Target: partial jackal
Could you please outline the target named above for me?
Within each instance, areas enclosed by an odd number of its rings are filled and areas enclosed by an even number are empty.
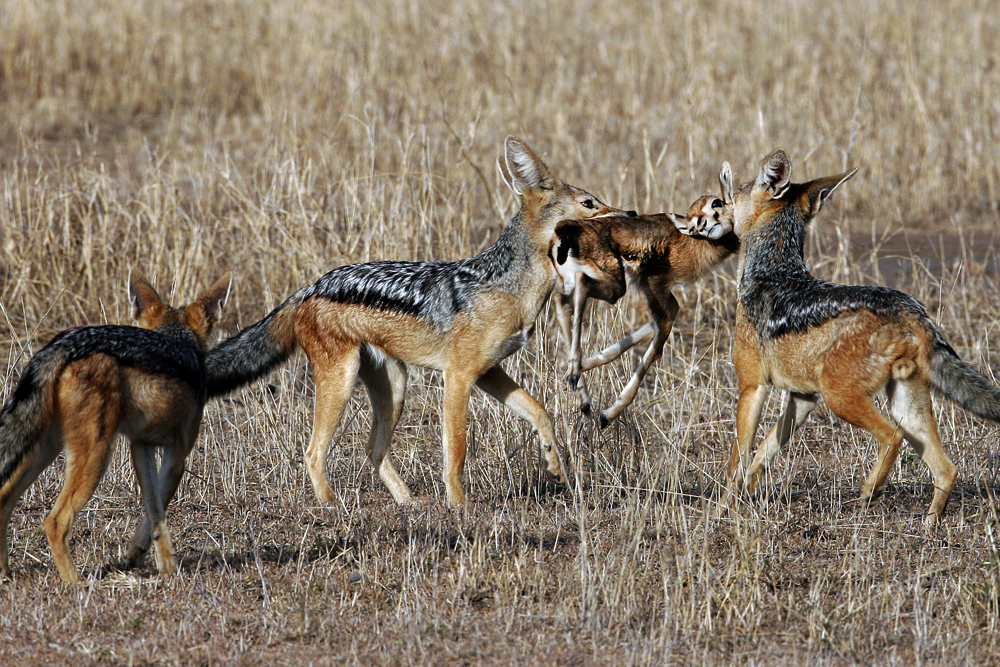
[[[444,478],[448,504],[458,507],[466,502],[461,477],[466,457],[466,418],[472,385],[476,385],[532,424],[539,436],[549,476],[566,481],[552,424],[543,407],[501,369],[499,362],[525,345],[534,331],[536,318],[552,289],[556,274],[546,252],[558,221],[568,218],[592,218],[624,215],[587,192],[556,180],[543,162],[522,142],[510,137],[505,142],[501,173],[522,204],[495,244],[475,257],[453,262],[436,261],[416,262],[386,261],[338,267],[292,295],[265,318],[217,346],[207,358],[210,396],[220,395],[261,377],[301,346],[310,361],[316,389],[314,431],[305,457],[315,495],[324,503],[335,500],[325,469],[328,447],[356,380],[360,376],[371,398],[374,417],[366,451],[396,502],[407,505],[416,501],[388,458],[391,436],[403,409],[407,364],[417,364],[444,372],[443,438]]]
[[[560,328],[569,346],[569,385],[580,393],[582,410],[589,415],[591,401],[580,373],[616,360],[635,344],[650,340],[647,350],[615,403],[600,413],[599,422],[602,427],[610,423],[632,402],[647,371],[660,357],[680,306],[670,291],[676,283],[692,282],[704,273],[717,266],[738,250],[739,241],[732,233],[732,171],[727,162],[720,173],[721,196],[704,195],[694,202],[684,215],[671,213],[601,220],[566,220],[557,226],[550,253],[558,275],[556,287]],[[624,295],[629,282],[636,284],[646,299],[652,318],[650,322],[593,357],[582,359],[581,344],[582,319],[589,297],[613,304]]]
[[[68,540],[74,518],[93,493],[106,468],[118,433],[130,438],[130,450],[146,513],[133,539],[126,566],[140,565],[153,541],[158,572],[171,574],[177,570],[165,514],[183,473],[185,460],[196,440],[207,395],[204,357],[210,332],[219,315],[230,285],[228,273],[191,305],[179,310],[165,305],[146,278],[136,271],[131,276],[130,292],[138,327],[112,325],[74,328],[62,332],[32,358],[0,414],[0,575],[9,575],[8,525],[14,505],[31,483],[66,448],[65,482],[44,526],[59,574],[68,584],[80,581],[70,556]],[[162,451],[162,464],[156,464],[156,449]]]
[[[922,456],[933,476],[935,492],[924,522],[932,526],[942,516],[957,473],[943,449],[932,413],[931,389],[974,414],[1000,423],[1000,391],[960,360],[919,302],[903,292],[881,287],[836,285],[816,279],[809,272],[802,258],[806,227],[832,193],[858,170],[799,184],[790,182],[790,160],[780,149],[763,159],[757,179],[742,187],[734,201],[734,230],[741,242],[734,356],[739,385],[736,436],[729,465],[730,486],[727,495],[755,489],[762,471],[815,407],[821,394],[832,412],[852,425],[870,431],[879,441],[879,456],[860,493],[866,503],[880,495],[903,438]],[[771,429],[747,470],[743,457],[754,438],[769,385],[789,392],[787,403],[777,424]],[[891,419],[880,413],[872,398],[883,388],[887,396]]]

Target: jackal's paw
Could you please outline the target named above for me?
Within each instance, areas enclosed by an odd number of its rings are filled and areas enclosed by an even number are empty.
[[[550,462],[549,466],[543,471],[547,481],[565,486],[569,486],[567,477],[564,469],[560,462],[554,464]]]
[[[332,504],[336,499],[335,495],[328,483],[323,485],[318,485],[314,486],[314,492],[319,502],[323,504]]]
[[[723,491],[720,501],[720,508],[726,508],[726,510],[734,508],[738,505],[740,496],[743,494],[743,485],[742,478],[731,480],[729,484]]]
[[[148,548],[142,549],[134,546],[129,552],[124,563],[124,569],[133,569],[139,567],[144,563]]]
[[[398,505],[408,508],[421,508],[426,504],[425,500],[411,495],[398,498],[394,498]]]
[[[866,507],[877,501],[883,494],[883,490],[882,488],[871,490],[862,487],[860,499],[863,505]]]
[[[936,528],[940,521],[940,514],[934,513],[930,513],[925,516],[923,523],[923,528],[926,530],[930,530]]]
[[[561,483],[565,483],[565,476],[561,470],[554,470],[547,468],[543,471],[547,480],[553,482]]]
[[[172,575],[176,574],[178,570],[175,558],[174,558],[172,554],[169,556],[165,556],[162,558],[156,557],[157,571],[159,575]]]

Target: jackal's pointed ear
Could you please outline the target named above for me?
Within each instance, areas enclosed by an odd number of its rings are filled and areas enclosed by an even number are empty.
[[[525,194],[529,190],[550,189],[555,186],[555,181],[545,163],[536,155],[521,141],[513,137],[506,137],[504,156],[512,190],[519,195]]]
[[[133,268],[130,273],[129,286],[130,299],[133,307],[132,315],[134,320],[140,320],[144,314],[148,317],[157,317],[166,311],[166,305],[141,271]]]
[[[231,273],[227,272],[201,296],[185,308],[183,314],[184,322],[195,334],[203,348],[207,349],[208,339],[221,315],[221,311],[228,299],[232,282]]]
[[[232,276],[230,272],[227,272],[198,299],[197,303],[201,305],[204,310],[206,320],[212,324],[216,323],[220,319],[222,310],[227,302],[229,297],[232,283]]]
[[[756,185],[769,191],[773,199],[779,199],[786,191],[790,181],[791,165],[790,160],[784,150],[778,149],[764,158],[761,163],[761,168],[756,181]]]
[[[854,170],[833,176],[820,178],[806,184],[800,200],[804,215],[808,218],[816,215],[823,205],[840,185],[855,175],[859,169],[855,168]]]
[[[723,199],[727,204],[731,204],[734,200],[734,196],[733,176],[730,163],[728,161],[724,161],[719,175],[719,179],[722,190]]]
[[[501,178],[508,188],[516,193],[508,170],[507,169],[506,164],[503,158],[498,157],[496,161],[496,165]]]

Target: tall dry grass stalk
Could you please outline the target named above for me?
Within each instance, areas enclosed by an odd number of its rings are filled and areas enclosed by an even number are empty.
[[[987,0],[932,5],[854,0],[838,4],[721,0],[698,3],[418,2],[11,0],[0,5],[0,346],[5,397],[29,358],[54,332],[74,325],[129,321],[124,287],[129,266],[141,267],[172,302],[183,302],[228,268],[237,275],[224,329],[252,324],[290,292],[339,264],[379,259],[456,259],[492,243],[514,209],[492,166],[505,134],[519,135],[540,151],[558,176],[624,208],[678,211],[713,183],[723,158],[747,179],[760,156],[780,145],[791,153],[797,178],[862,168],[813,226],[807,261],[826,279],[896,285],[921,299],[963,356],[991,377],[1000,340],[994,227],[999,220],[1000,71],[993,48],[1000,15]],[[173,580],[113,573],[140,512],[130,465],[121,453],[76,527],[75,554],[92,587],[80,592],[59,586],[39,524],[59,488],[59,463],[27,492],[11,523],[15,580],[0,587],[0,652],[4,663],[477,664],[986,664],[998,660],[997,429],[939,404],[942,435],[961,477],[942,528],[927,535],[918,526],[931,494],[927,469],[911,451],[903,455],[880,505],[860,508],[857,491],[875,456],[872,439],[823,414],[814,417],[770,471],[767,498],[720,519],[715,504],[733,431],[734,375],[729,361],[735,268],[731,266],[679,293],[683,311],[663,358],[624,417],[605,432],[578,416],[555,363],[557,339],[548,314],[533,345],[505,364],[554,414],[575,479],[572,491],[538,485],[533,435],[495,403],[474,397],[470,418],[469,513],[464,519],[444,511],[440,478],[440,379],[415,368],[393,453],[402,474],[429,503],[415,512],[396,509],[362,454],[370,415],[360,390],[350,404],[328,465],[339,502],[320,508],[308,487],[301,458],[311,429],[312,389],[306,362],[297,357],[265,382],[213,404],[170,517],[183,574]],[[593,350],[646,318],[637,299],[616,307],[594,306],[586,345]],[[589,384],[601,405],[618,393],[631,361],[596,371]]]

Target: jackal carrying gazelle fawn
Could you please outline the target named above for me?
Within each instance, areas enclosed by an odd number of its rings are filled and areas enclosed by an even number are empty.
[[[731,169],[726,162],[719,176],[723,196],[703,195],[691,205],[685,215],[671,213],[600,220],[566,220],[557,225],[550,254],[558,275],[556,286],[559,326],[568,347],[569,385],[579,392],[583,413],[590,413],[590,398],[581,373],[611,362],[639,343],[649,340],[646,351],[615,403],[600,413],[599,422],[602,427],[614,420],[634,399],[644,376],[661,355],[680,306],[670,290],[677,283],[692,282],[736,252],[739,246],[738,240],[732,233],[732,204],[733,190]],[[613,304],[625,294],[628,282],[635,282],[644,296],[652,317],[647,324],[593,357],[582,359],[581,342],[582,322],[588,299],[593,298]]]
[[[146,511],[135,535],[125,565],[139,566],[153,542],[157,570],[163,574],[177,571],[165,513],[183,475],[185,460],[195,444],[207,395],[204,356],[209,336],[228,294],[230,279],[228,273],[196,301],[181,310],[167,307],[141,273],[134,271],[129,286],[138,327],[111,325],[73,328],[59,334],[32,358],[0,414],[0,576],[9,575],[8,526],[14,506],[33,481],[66,449],[65,484],[43,524],[59,574],[68,584],[80,581],[69,552],[69,537],[74,518],[93,494],[107,466],[118,434],[129,437],[131,457]],[[158,467],[156,449],[163,453]]]
[[[565,483],[566,479],[552,424],[543,406],[508,376],[498,363],[525,345],[534,331],[536,318],[552,290],[556,275],[547,253],[557,223],[564,219],[612,218],[626,215],[586,192],[556,180],[547,167],[523,142],[508,136],[500,171],[522,204],[494,245],[473,258],[450,262],[438,261],[416,262],[387,261],[340,266],[293,294],[265,318],[220,344],[207,359],[210,395],[220,395],[261,377],[301,347],[309,358],[316,387],[314,429],[305,460],[316,496],[325,503],[336,499],[325,472],[328,447],[358,376],[367,387],[375,417],[365,451],[396,502],[406,504],[417,502],[388,457],[392,433],[402,412],[408,363],[444,371],[443,442],[444,463],[443,476],[449,506],[461,506],[466,502],[461,477],[466,457],[466,417],[473,383],[530,423],[538,433],[549,476]]]
[[[932,410],[932,389],[974,414],[1000,424],[1000,391],[959,359],[919,302],[903,292],[881,287],[835,285],[812,277],[803,260],[803,248],[807,225],[839,186],[858,170],[799,184],[790,182],[791,163],[781,149],[763,159],[757,178],[741,188],[734,198],[734,231],[740,239],[738,298],[733,358],[738,378],[737,432],[730,459],[728,501],[741,491],[754,492],[764,469],[816,405],[821,394],[832,412],[850,424],[871,432],[879,442],[879,455],[861,490],[862,501],[869,502],[879,495],[896,459],[901,442],[905,438],[928,465],[936,488],[924,524],[933,525],[942,517],[957,471],[943,450]],[[770,385],[788,392],[786,407],[747,468],[743,459],[754,438]],[[872,398],[884,388],[892,419],[882,415]]]

